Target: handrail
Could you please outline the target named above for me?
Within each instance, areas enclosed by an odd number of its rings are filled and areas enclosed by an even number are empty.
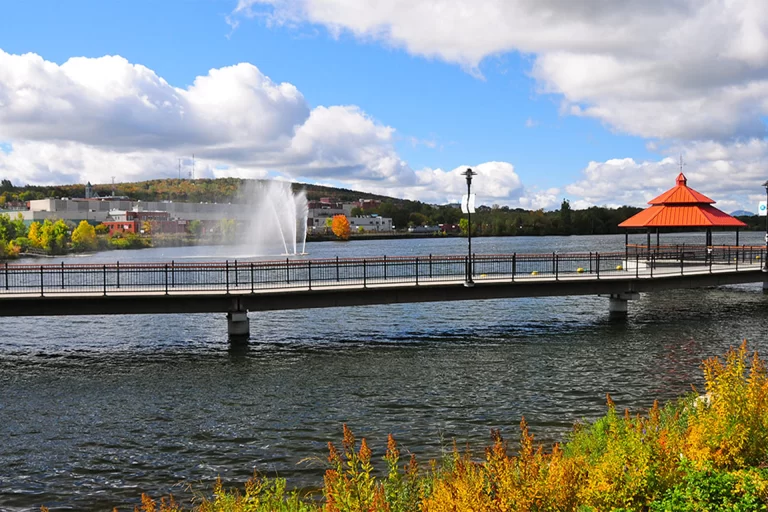
[[[145,262],[20,264],[0,263],[0,296],[33,295],[43,296],[66,293],[98,293],[103,295],[162,292],[168,295],[193,292],[253,293],[268,290],[295,289],[314,290],[324,288],[351,286],[370,288],[379,285],[422,285],[433,283],[472,281],[481,283],[485,280],[523,282],[532,280],[607,279],[615,278],[646,279],[700,272],[738,272],[759,270],[766,257],[764,246],[733,246],[703,247],[681,246],[676,250],[659,251],[607,252],[481,254],[473,255],[470,262],[467,255],[380,256],[361,258],[284,259],[256,261],[231,260],[198,262]]]

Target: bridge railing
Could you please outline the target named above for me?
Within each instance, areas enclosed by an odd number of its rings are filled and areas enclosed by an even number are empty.
[[[0,264],[0,296],[22,294],[47,295],[62,293],[96,293],[100,294],[139,293],[231,292],[238,293],[301,288],[313,289],[338,286],[362,286],[435,283],[467,280],[470,271],[473,280],[508,280],[601,278],[622,277],[647,278],[690,272],[733,270],[752,270],[760,267],[765,255],[765,248],[722,248],[712,251],[678,247],[669,250],[650,252],[604,252],[529,254],[473,255],[470,268],[468,256],[410,256],[363,258],[306,259],[270,261],[252,261],[140,263],[82,264]]]

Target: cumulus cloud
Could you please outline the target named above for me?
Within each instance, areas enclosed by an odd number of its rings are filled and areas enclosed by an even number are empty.
[[[117,56],[94,58],[73,58],[60,65],[46,61],[36,54],[13,55],[0,51],[0,174],[18,184],[107,183],[114,177],[119,181],[126,181],[178,176],[178,157],[185,156],[183,176],[188,175],[191,154],[195,154],[195,177],[275,178],[314,182],[332,181],[348,187],[399,197],[439,202],[456,202],[463,192],[464,179],[460,174],[465,168],[413,170],[394,150],[395,130],[376,121],[355,105],[310,107],[296,87],[288,83],[276,84],[249,63],[211,70],[186,88],[174,87],[150,69]],[[524,201],[524,188],[511,163],[489,162],[474,166],[481,176],[474,188],[482,200],[514,205]]]
[[[762,184],[768,176],[765,171],[768,166],[768,142],[762,139],[752,139],[747,141],[725,143],[710,141],[694,142],[668,149],[669,156],[653,161],[638,162],[631,158],[613,159],[602,162],[590,162],[584,170],[582,179],[565,187],[566,194],[573,199],[574,208],[583,208],[594,205],[618,206],[629,205],[644,207],[649,200],[673,186],[675,177],[680,170],[679,158],[671,155],[682,155],[684,164],[682,169],[690,186],[717,201],[717,206],[725,211],[744,208],[755,212],[755,204],[765,196]]]
[[[753,0],[599,0],[568,2],[560,0],[397,0],[371,3],[353,0],[239,0],[233,16],[265,16],[270,22],[287,24],[307,22],[326,26],[333,35],[345,31],[363,39],[380,41],[414,54],[454,62],[475,73],[486,57],[514,51],[534,56],[531,72],[542,92],[562,95],[564,113],[597,118],[619,131],[645,137],[694,140],[762,137],[766,133],[762,116],[768,115],[768,2]]]

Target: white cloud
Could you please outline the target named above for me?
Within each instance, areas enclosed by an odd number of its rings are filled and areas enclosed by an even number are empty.
[[[315,182],[334,181],[348,187],[400,197],[439,202],[456,202],[464,191],[463,167],[452,170],[426,169],[414,171],[394,150],[395,130],[376,121],[356,106],[319,106],[311,109],[295,86],[287,83],[276,84],[249,63],[211,70],[187,88],[174,87],[145,66],[130,63],[122,57],[74,58],[59,66],[34,54],[14,55],[0,52],[0,174],[17,184],[108,183],[112,180],[129,181],[178,176],[178,157],[186,157],[182,176],[188,175],[191,154],[195,154],[195,177],[209,177],[276,178]],[[487,162],[474,167],[479,173],[475,189],[482,201],[514,205],[524,200],[524,188],[511,163]]]
[[[755,204],[766,195],[762,185],[768,176],[768,142],[762,139],[753,139],[743,142],[722,143],[709,141],[688,143],[684,146],[672,147],[667,150],[670,156],[654,161],[638,162],[630,158],[608,160],[604,162],[591,162],[583,171],[583,179],[567,186],[565,190],[575,208],[583,208],[594,205],[618,206],[629,205],[645,207],[648,200],[674,186],[676,177],[680,170],[678,157],[673,155],[682,154],[684,163],[683,171],[688,179],[688,185],[716,201],[716,206],[727,212],[740,208],[755,211]]]
[[[768,115],[768,2],[758,0],[598,0],[566,2],[559,0],[393,0],[386,2],[360,2],[356,0],[240,0],[232,16],[263,16],[273,23],[292,24],[306,22],[322,25],[335,35],[345,30],[360,38],[380,41],[417,55],[440,58],[476,73],[483,58],[513,51],[534,55],[531,73],[537,80],[542,92],[562,95],[565,112],[596,118],[625,133],[642,136],[688,140],[762,137],[766,131],[762,116]]]

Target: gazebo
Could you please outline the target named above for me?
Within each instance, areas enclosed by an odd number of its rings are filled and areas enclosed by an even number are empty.
[[[736,247],[739,242],[739,228],[746,227],[745,223],[712,206],[715,201],[687,186],[687,180],[682,171],[677,177],[675,186],[648,202],[651,206],[619,224],[619,227],[628,229],[625,233],[625,244],[627,255],[629,251],[629,229],[645,229],[647,234],[647,252],[651,253],[651,231],[655,229],[656,235],[656,248],[659,249],[659,234],[662,229],[692,228],[697,229],[706,228],[706,248],[712,249],[712,228],[736,228]]]

